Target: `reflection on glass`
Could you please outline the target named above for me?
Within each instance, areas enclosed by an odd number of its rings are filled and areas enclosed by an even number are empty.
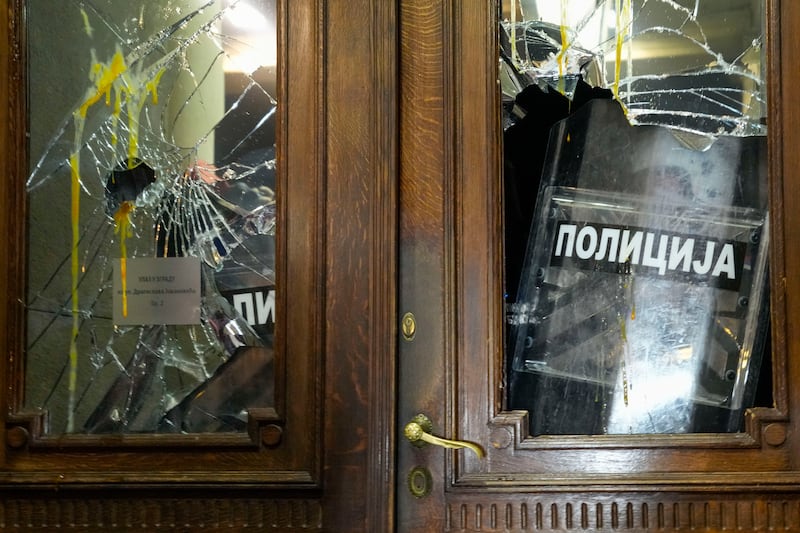
[[[46,412],[49,433],[244,432],[249,408],[273,406],[273,336],[275,316],[275,174],[276,8],[274,0],[150,0],[141,2],[32,0],[28,1],[30,174],[27,181],[29,242],[25,408]]]
[[[509,408],[530,410],[531,434],[559,434],[733,432],[742,430],[744,411],[755,402],[766,331],[766,245],[768,238],[763,41],[763,6],[761,1],[673,0],[504,0],[500,26],[500,80],[503,94],[504,164],[508,329]]]

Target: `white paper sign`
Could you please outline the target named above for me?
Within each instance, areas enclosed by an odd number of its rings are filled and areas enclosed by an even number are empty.
[[[200,259],[192,257],[179,257],[177,258],[131,258],[124,261],[120,259],[115,260],[114,269],[113,290],[114,324],[119,325],[196,324],[200,323],[201,286],[200,281]]]

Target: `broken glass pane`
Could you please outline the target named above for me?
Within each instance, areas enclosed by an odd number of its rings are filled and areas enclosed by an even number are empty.
[[[549,87],[571,97],[578,79],[597,87],[608,88],[620,103],[632,124],[655,124],[706,135],[727,135],[744,136],[765,134],[766,109],[763,16],[762,2],[754,0],[504,0],[501,27],[503,86],[506,97],[510,100],[527,85]]]
[[[28,0],[27,5],[30,165],[28,180],[28,315],[25,409],[45,412],[49,433],[244,431],[250,408],[274,405],[273,348],[275,285],[275,218],[276,0],[150,0],[130,3],[111,0]],[[196,306],[178,298],[196,294]]]
[[[766,318],[766,241],[768,237],[766,182],[766,89],[764,51],[764,4],[762,0],[503,0],[501,13],[499,70],[503,109],[506,281],[509,408],[529,410],[532,434],[740,432],[745,409],[752,405],[759,374],[759,360],[768,329]],[[713,275],[722,273],[718,257],[703,279],[698,277],[714,254],[724,252],[730,283],[720,285]],[[579,259],[565,259],[559,251],[571,247]],[[633,254],[626,260],[621,247]],[[651,268],[661,258],[663,268]]]

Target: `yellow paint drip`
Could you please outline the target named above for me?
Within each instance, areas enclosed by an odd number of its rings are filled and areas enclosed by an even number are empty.
[[[166,70],[162,68],[155,76],[153,80],[148,81],[145,86],[145,89],[147,93],[151,94],[152,100],[152,105],[158,105],[158,91],[157,91],[160,80]]]
[[[117,133],[118,129],[119,118],[121,114],[122,104],[122,92],[119,87],[115,87],[115,96],[114,105],[110,119],[111,121],[111,140],[112,146],[116,146],[118,139]]]
[[[97,62],[92,66],[90,77],[93,84],[82,103],[73,114],[75,131],[74,150],[69,159],[71,171],[71,216],[72,236],[71,259],[71,289],[73,321],[70,344],[68,391],[69,397],[67,432],[74,431],[74,412],[77,383],[78,356],[77,341],[80,326],[78,288],[80,271],[79,264],[79,232],[81,179],[80,174],[80,153],[83,142],[83,131],[89,109],[103,98],[107,106],[112,105],[112,91],[114,92],[111,116],[111,145],[117,145],[117,126],[125,102],[127,110],[129,127],[128,165],[131,169],[138,154],[138,118],[147,95],[151,93],[153,104],[158,102],[157,87],[164,70],[160,70],[153,79],[143,82],[138,73],[131,73],[119,48],[108,63]],[[130,214],[133,209],[133,202],[124,202],[114,217],[116,231],[120,236],[123,297],[123,314],[127,316],[126,277],[126,240],[132,233]],[[88,23],[88,18],[84,12],[85,29],[91,36],[91,28]]]
[[[115,234],[119,234],[120,250],[121,255],[120,264],[123,316],[127,317],[128,313],[127,306],[127,258],[126,239],[132,236],[132,226],[130,216],[134,209],[134,203],[129,201],[124,201],[113,217],[115,224]]]
[[[70,338],[69,359],[70,365],[68,377],[69,402],[68,413],[68,431],[72,431],[74,427],[73,412],[74,412],[75,396],[74,392],[77,387],[77,371],[78,363],[77,340],[80,325],[79,318],[78,284],[80,271],[78,250],[79,234],[80,187],[79,156],[77,152],[70,156],[71,178],[71,215],[72,237],[71,262],[72,329]]]
[[[627,110],[619,96],[619,89],[621,73],[622,57],[623,48],[626,38],[630,32],[629,24],[632,19],[632,9],[631,0],[616,0],[616,4],[615,8],[616,18],[615,30],[616,34],[615,59],[615,72],[612,90],[614,98],[618,101],[627,116]]]
[[[139,137],[138,128],[139,125],[138,120],[138,116],[135,116],[129,113],[128,118],[129,137],[128,142],[128,155],[127,159],[128,163],[128,169],[133,168],[134,163],[138,156]]]
[[[568,0],[562,0],[561,7],[561,23],[560,27],[561,39],[561,49],[557,57],[559,72],[558,91],[562,94],[566,93],[565,81],[564,77],[567,71],[567,52],[570,45],[568,31]]]

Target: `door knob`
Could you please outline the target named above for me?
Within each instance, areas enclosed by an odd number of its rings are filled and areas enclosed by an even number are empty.
[[[405,427],[404,434],[409,441],[417,445],[422,445],[423,442],[451,449],[460,449],[464,448],[472,450],[479,458],[484,458],[483,448],[473,443],[463,441],[451,440],[438,437],[431,434],[432,428],[432,424],[429,418],[423,414],[417,414]]]

